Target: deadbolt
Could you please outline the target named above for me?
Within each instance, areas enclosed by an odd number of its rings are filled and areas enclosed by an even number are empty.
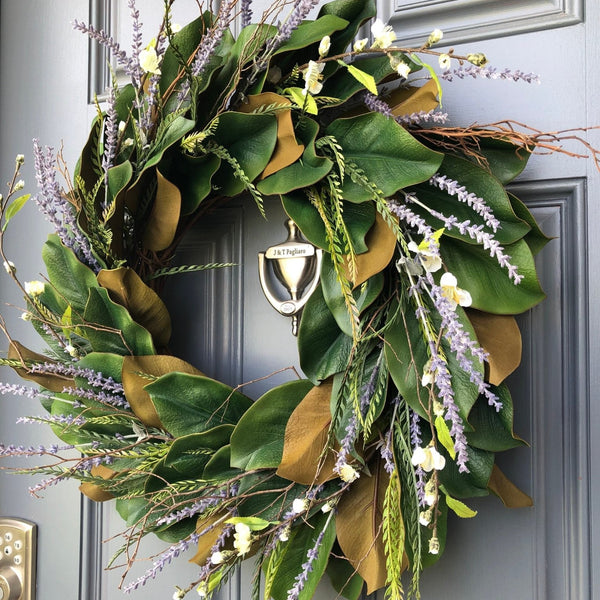
[[[0,600],[35,600],[36,533],[36,525],[30,522],[13,518],[0,518]]]

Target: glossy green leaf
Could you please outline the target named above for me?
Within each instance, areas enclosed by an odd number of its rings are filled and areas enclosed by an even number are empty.
[[[399,309],[394,316],[388,320],[388,327],[385,334],[385,352],[390,374],[397,388],[413,410],[425,418],[429,399],[429,389],[421,385],[424,366],[429,358],[427,346],[413,308],[409,307],[403,312]],[[452,376],[452,384],[459,413],[465,422],[465,430],[471,430],[466,420],[469,413],[479,394],[477,386],[471,382],[468,374],[463,371],[454,355],[450,350],[447,342],[443,339],[442,346],[448,361],[448,366]],[[457,307],[457,318],[471,339],[476,339],[474,331],[463,310]],[[483,367],[478,361],[474,361],[473,368],[483,376]]]
[[[277,524],[260,518],[254,517],[233,517],[226,520],[225,523],[236,525],[236,524],[241,523],[247,525],[251,531],[259,531],[263,530],[272,524]]]
[[[226,445],[216,452],[208,462],[205,467],[203,474],[203,478],[208,481],[226,481],[240,473],[239,469],[230,466],[231,449],[230,445]]]
[[[470,193],[483,199],[494,215],[500,222],[500,226],[493,236],[503,245],[514,242],[522,238],[530,231],[529,225],[515,214],[507,194],[500,181],[483,168],[465,159],[446,154],[439,170],[440,174],[456,181]],[[485,225],[484,219],[472,210],[465,202],[461,202],[456,195],[452,196],[432,185],[422,184],[416,188],[416,197],[430,208],[447,216],[453,215],[460,221],[468,220],[474,225]],[[443,222],[433,217],[426,211],[416,206],[414,211],[422,215],[435,230],[444,227]],[[457,229],[445,229],[444,234],[472,244],[478,243],[466,234],[460,234]],[[487,232],[493,233],[488,227]]]
[[[487,160],[487,167],[493,175],[499,179],[501,183],[505,185],[515,179],[525,168],[531,153],[526,150],[507,141],[492,138],[480,137],[478,141],[477,151]]]
[[[438,474],[440,482],[444,487],[446,492],[451,496],[458,498],[465,498],[485,496],[489,494],[487,486],[494,464],[494,455],[493,453],[471,447],[468,447],[468,457],[467,466],[470,472],[460,473],[455,462],[444,452],[446,456],[446,465]]]
[[[298,596],[299,600],[310,600],[313,596],[319,582],[325,571],[331,550],[336,537],[335,530],[335,519],[331,513],[325,514],[319,513],[309,521],[309,525],[302,526],[294,538],[287,543],[289,547],[283,561],[276,573],[271,592],[273,600],[285,600],[288,596],[288,591],[295,585],[295,579],[303,570],[302,566],[307,560],[307,552],[314,547],[317,537],[324,531],[323,539],[316,558],[312,564],[313,569],[308,575],[305,585]]]
[[[387,198],[400,189],[428,180],[439,168],[443,155],[427,148],[410,135],[405,129],[392,120],[379,113],[368,113],[360,116],[335,120],[326,130],[327,135],[333,135],[341,146],[346,161],[353,163],[364,172],[368,179],[378,187]],[[348,174],[344,180],[343,189],[344,198],[354,202],[363,202],[372,198],[372,193],[364,187],[354,182]]]
[[[544,234],[537,222],[525,204],[513,194],[509,193],[508,195],[513,209],[516,215],[530,226],[530,230],[523,239],[528,245],[534,256],[541,251],[545,246],[552,239]]]
[[[328,251],[328,245],[325,227],[317,210],[303,192],[296,191],[282,196],[282,203],[286,212],[296,223],[308,241]],[[365,237],[375,222],[376,209],[373,203],[364,203],[358,204],[343,202],[343,216],[355,252],[359,254],[367,251],[368,247],[365,241]]]
[[[312,383],[306,380],[298,380],[285,383],[270,390],[255,402],[242,417],[236,427],[231,438],[231,465],[247,471],[260,468],[277,468],[281,460],[284,442],[285,426],[292,412],[312,387]]]
[[[343,294],[329,253],[324,255],[320,279],[322,287],[323,295],[329,309],[334,317],[339,328],[348,336],[352,337],[352,330],[351,319],[346,306]],[[378,273],[370,278],[363,284],[354,290],[353,294],[359,311],[362,311],[372,304],[382,291],[384,283],[384,277],[382,273]]]
[[[332,586],[340,596],[349,600],[358,600],[361,596],[363,589],[364,581],[347,560],[339,557],[332,554],[327,565],[326,572],[330,579]]]
[[[304,144],[305,149],[300,159],[259,182],[257,186],[260,192],[267,195],[286,194],[294,190],[306,188],[322,180],[332,168],[333,162],[325,157],[318,156],[315,150],[314,143],[320,127],[313,119],[305,118],[299,124],[295,131],[298,141]]]
[[[263,471],[246,475],[241,481],[238,493],[238,497],[245,499],[238,505],[239,515],[246,517],[258,517],[270,521],[280,520],[283,514],[290,509],[294,499],[305,495],[307,488],[299,484],[291,484],[289,480],[274,475],[272,471],[268,472]]]
[[[505,253],[511,257],[510,262],[519,266],[518,273],[525,277],[518,286],[509,279],[507,270],[501,267],[495,258],[490,257],[489,252],[478,246],[474,246],[448,237],[441,245],[441,255],[446,266],[457,278],[458,286],[469,291],[472,297],[472,307],[494,314],[517,314],[525,311],[542,301],[545,297],[538,280],[532,253],[525,241],[521,240],[504,248]]]
[[[5,214],[5,221],[1,230],[5,231],[7,226],[10,221],[25,205],[31,194],[25,194],[11,201],[11,202],[6,209]]]
[[[310,380],[315,384],[346,368],[352,346],[352,338],[344,334],[339,328],[324,299],[321,285],[315,291],[304,308],[299,328],[298,345],[301,368]]]
[[[507,385],[503,384],[497,387],[491,385],[491,390],[496,394],[502,404],[502,408],[498,411],[490,405],[484,395],[478,398],[469,415],[469,423],[473,426],[473,431],[467,434],[468,444],[481,449],[496,452],[526,445],[524,441],[514,434],[513,425],[513,404],[510,392]]]
[[[176,437],[205,431],[222,424],[236,424],[242,415],[253,404],[250,399],[226,385],[211,378],[174,372],[162,376],[145,387],[150,396],[161,421],[168,431]]]
[[[138,356],[152,354],[156,354],[151,334],[132,319],[128,311],[120,305],[113,302],[104,288],[92,287],[89,291],[89,297],[83,313],[84,320],[89,326],[84,329],[85,335],[95,352],[105,352],[119,354],[129,354]]]
[[[104,120],[101,116],[96,116],[93,120],[87,140],[76,165],[74,172],[74,177],[76,181],[79,176],[83,181],[87,191],[91,191],[96,184],[99,178],[103,176],[100,154],[100,140],[102,132]]]
[[[274,114],[261,114],[226,112],[219,116],[218,125],[213,138],[217,143],[225,148],[238,161],[246,176],[253,181],[266,167],[272,155],[277,139],[277,122]],[[237,195],[245,189],[244,184],[234,175],[231,167],[226,161],[222,161],[221,167],[214,177],[215,185],[219,186],[222,194],[228,196]]]
[[[130,181],[133,174],[133,169],[131,164],[128,160],[118,165],[110,168],[107,175],[109,203],[115,200],[120,193],[126,188]]]
[[[348,21],[332,14],[328,14],[321,17],[314,21],[308,20],[304,21],[296,28],[292,32],[289,38],[277,48],[273,55],[278,55],[283,53],[301,49],[306,47],[312,44],[319,43],[322,38],[335,32],[343,30],[348,26]],[[298,61],[297,53],[293,53],[297,63]],[[275,63],[279,64],[279,58]]]
[[[99,286],[93,271],[79,261],[71,249],[65,247],[56,234],[50,234],[42,250],[42,257],[46,266],[49,279],[60,295],[71,305],[74,312],[82,314],[88,301],[89,290]]]
[[[454,443],[451,436],[450,431],[443,417],[438,415],[435,420],[435,427],[438,441],[442,444],[452,459],[454,460],[456,455],[454,447]]]

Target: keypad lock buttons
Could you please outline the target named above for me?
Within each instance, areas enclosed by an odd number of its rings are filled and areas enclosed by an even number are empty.
[[[36,535],[36,525],[30,522],[21,519],[0,517],[0,600],[35,600]]]

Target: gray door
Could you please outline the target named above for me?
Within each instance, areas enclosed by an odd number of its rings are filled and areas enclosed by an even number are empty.
[[[471,503],[480,513],[475,520],[449,522],[449,540],[444,559],[424,575],[423,598],[457,600],[600,600],[599,563],[594,548],[598,539],[597,481],[590,477],[599,458],[600,407],[595,401],[600,383],[600,314],[593,301],[600,297],[600,240],[595,226],[599,219],[600,180],[592,162],[555,156],[534,157],[515,188],[531,207],[546,233],[556,238],[539,257],[539,271],[549,299],[521,319],[525,345],[523,367],[511,382],[518,414],[516,431],[533,446],[506,453],[500,467],[536,500],[534,509],[507,510],[494,497]],[[454,123],[489,123],[509,117],[547,131],[600,123],[595,101],[600,95],[598,28],[600,23],[600,4],[595,0],[532,0],[494,2],[490,0],[388,0],[380,6],[381,17],[392,21],[402,40],[422,40],[435,26],[443,29],[458,54],[467,48],[485,52],[495,66],[540,73],[541,86],[509,81],[458,80],[446,85],[444,103]],[[123,36],[122,14],[126,1],[92,0],[3,0],[0,8],[0,183],[8,180],[16,152],[31,156],[31,140],[35,135],[45,144],[64,145],[65,159],[73,165],[94,111],[86,101],[104,82],[103,56],[89,52],[87,40],[71,30],[71,19],[93,20]],[[222,211],[206,229],[191,236],[184,249],[194,262],[232,260],[242,267],[187,284],[186,295],[193,287],[204,310],[194,329],[203,335],[185,335],[180,351],[213,375],[234,382],[254,380],[297,363],[288,321],[274,313],[262,298],[256,275],[256,253],[282,238],[282,216],[273,201],[267,223],[249,205]],[[114,514],[81,500],[73,484],[47,490],[42,501],[29,497],[30,479],[0,473],[0,514],[27,518],[39,524],[38,588],[39,600],[118,599],[118,574],[103,574],[100,568],[111,551],[99,551],[99,541],[118,526]],[[34,279],[41,270],[40,247],[49,228],[30,205],[9,238],[9,248],[24,279]],[[51,443],[52,437],[39,427],[13,425],[17,417],[41,411],[35,403],[3,397],[0,404],[0,441],[26,444]],[[148,599],[170,598],[176,582],[187,582],[194,571],[183,561],[137,595]],[[18,318],[18,311],[2,308],[15,337],[31,347],[38,343]],[[22,301],[4,278],[0,279],[1,302],[20,306]],[[30,159],[25,175],[30,188],[34,183]],[[161,0],[137,2],[146,12]],[[255,395],[274,380],[247,388]],[[286,370],[275,376],[280,380],[294,377]],[[600,135],[589,136],[599,147]],[[335,597],[324,589],[321,598]],[[173,286],[170,294],[184,295]]]

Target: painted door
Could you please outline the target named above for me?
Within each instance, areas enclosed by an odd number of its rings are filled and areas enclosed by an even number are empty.
[[[598,481],[590,477],[599,458],[600,407],[595,401],[600,382],[600,312],[594,309],[594,299],[600,298],[600,240],[594,228],[600,217],[600,181],[592,162],[557,156],[535,157],[514,187],[532,208],[546,233],[556,238],[539,257],[539,270],[549,299],[521,319],[524,335],[524,365],[511,382],[517,409],[516,431],[532,445],[503,456],[501,468],[536,500],[533,509],[510,511],[492,497],[473,504],[480,514],[472,521],[450,520],[448,545],[442,561],[423,576],[423,600],[582,600],[600,598],[598,547]],[[509,116],[544,131],[600,123],[596,100],[600,96],[599,51],[600,4],[595,0],[395,0],[380,5],[381,17],[392,22],[402,41],[419,43],[435,27],[441,27],[458,54],[465,48],[485,52],[495,66],[540,73],[542,86],[509,81],[457,80],[446,86],[444,105],[454,123],[490,123]],[[123,16],[126,1],[92,0],[2,0],[0,7],[0,182],[8,181],[15,153],[30,155],[32,137],[56,146],[63,142],[66,161],[73,165],[94,110],[87,101],[107,83],[103,56],[70,28],[71,19],[90,20],[122,37],[126,31]],[[283,238],[283,216],[273,200],[268,223],[242,203],[215,216],[213,223],[193,233],[183,250],[193,262],[232,260],[240,268],[187,281],[185,293],[173,285],[170,300],[203,306],[202,315],[192,330],[179,333],[180,353],[212,374],[230,382],[248,382],[279,371],[278,380],[294,377],[287,369],[297,362],[289,321],[273,312],[261,296],[256,275],[256,253]],[[27,518],[39,524],[38,600],[111,600],[119,597],[117,573],[104,574],[101,567],[111,552],[98,543],[118,526],[113,513],[80,499],[73,484],[48,490],[40,501],[27,494],[30,479],[0,473],[0,514]],[[7,246],[24,279],[33,279],[41,271],[40,246],[49,228],[30,205],[13,230]],[[51,443],[51,436],[33,426],[14,426],[17,417],[41,411],[35,404],[3,397],[0,404],[0,441],[26,444]],[[151,600],[171,597],[176,582],[187,582],[194,571],[183,561],[137,595]],[[38,342],[18,319],[18,311],[2,308],[14,337],[32,347]],[[1,302],[20,306],[22,301],[4,278],[0,279]],[[236,579],[225,595],[248,598],[246,578]],[[163,5],[159,0],[137,2],[145,12]],[[248,387],[247,392],[256,395],[273,379]],[[30,159],[24,176],[32,189],[34,180]],[[335,597],[324,588],[320,598]],[[598,134],[589,138],[600,146]]]

